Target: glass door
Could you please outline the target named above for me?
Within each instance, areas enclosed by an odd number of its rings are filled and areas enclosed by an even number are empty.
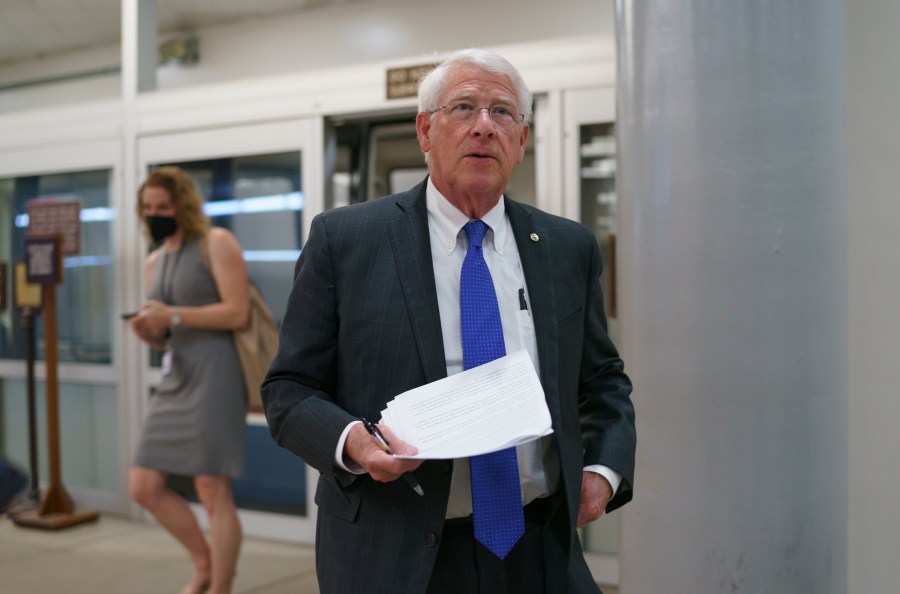
[[[322,168],[314,162],[319,138],[317,122],[306,120],[158,136],[140,140],[140,158],[143,174],[160,165],[179,165],[193,178],[206,200],[204,208],[213,225],[224,227],[232,231],[242,247],[250,276],[257,285],[278,322],[282,320],[293,278],[293,271],[312,217],[323,209],[320,176],[305,174]],[[232,484],[246,534],[307,542],[313,542],[315,510],[313,500],[316,475],[303,461],[273,443],[262,410],[249,410],[247,417],[247,435],[245,475]],[[148,352],[144,358],[145,380],[141,393],[149,395],[160,379],[159,361]],[[169,485],[188,499],[196,502],[190,477],[172,476]]]
[[[63,258],[63,282],[56,286],[60,465],[63,484],[78,506],[120,512],[128,508],[119,424],[128,405],[116,370],[122,362],[117,347],[121,337],[116,305],[119,297],[115,280],[119,267],[116,257],[118,242],[117,174],[120,169],[121,144],[116,141],[87,141],[83,143],[9,152],[0,157],[0,262],[6,263],[5,309],[0,310],[0,453],[23,468],[35,471],[40,482],[48,478],[48,447],[45,389],[46,372],[43,315],[28,316],[17,306],[14,296],[15,263],[24,261],[25,235],[29,222],[26,205],[35,198],[47,202],[76,202],[80,204],[80,250]],[[25,361],[28,343],[32,343],[36,361],[33,393],[29,390]],[[29,424],[31,394],[34,398],[35,457],[33,469]]]

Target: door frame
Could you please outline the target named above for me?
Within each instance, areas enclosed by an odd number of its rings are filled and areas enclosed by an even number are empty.
[[[143,179],[151,164],[162,162],[175,162],[296,151],[300,153],[301,186],[304,196],[304,208],[302,224],[302,238],[307,238],[312,218],[324,210],[324,179],[316,173],[322,171],[323,120],[320,116],[261,123],[216,127],[211,129],[178,131],[166,133],[139,135],[137,148],[139,179]],[[239,514],[246,535],[313,544],[315,537],[316,508],[314,498],[318,472],[306,464],[306,513],[305,517],[240,509]],[[146,396],[161,379],[160,370],[149,367],[149,348],[141,342],[130,360],[133,369],[131,394],[136,395],[129,425],[129,451],[133,455],[146,411]],[[146,291],[144,274],[132,273],[133,304],[139,303]],[[132,271],[143,271],[143,256],[146,252],[146,241],[141,237],[139,250],[127,268]],[[259,413],[248,412],[247,424],[266,425],[265,416]],[[202,527],[208,527],[207,517],[198,504],[191,504]],[[134,208],[124,215],[131,219],[132,228],[138,228],[139,220]],[[133,504],[132,514],[139,515],[146,514]]]
[[[63,140],[54,144],[14,147],[0,146],[0,177],[18,177],[32,175],[47,175],[107,168],[111,173],[109,183],[110,209],[121,210],[118,198],[121,193],[122,147],[120,139],[102,134],[80,139],[67,135],[69,128],[63,126],[60,135]],[[58,377],[60,384],[69,383],[108,386],[116,389],[117,418],[121,424],[127,418],[129,405],[119,355],[125,342],[123,330],[115,325],[112,337],[113,355],[110,364],[97,364],[64,362],[58,363]],[[121,488],[118,492],[66,485],[67,490],[82,506],[122,512],[128,509],[127,491]],[[26,371],[21,360],[0,359],[0,380],[26,380]],[[121,216],[112,222],[111,237],[114,259],[118,256],[123,237]],[[35,361],[35,382],[45,382],[47,373],[45,361]],[[116,278],[113,283],[112,304],[122,304],[122,285]],[[83,121],[93,122],[97,116],[96,110],[82,110]],[[120,476],[124,479],[128,460],[124,455],[119,462]],[[23,118],[23,129],[34,123],[28,116]],[[46,473],[46,460],[41,458],[39,466]],[[115,268],[117,275],[121,268],[121,262],[116,259]],[[39,444],[40,451],[47,444]]]

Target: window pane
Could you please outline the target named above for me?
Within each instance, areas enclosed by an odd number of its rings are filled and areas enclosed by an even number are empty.
[[[113,386],[91,385],[77,383],[61,382],[59,386],[60,436],[60,469],[66,487],[81,487],[119,493],[122,483],[118,427],[116,390]],[[0,452],[24,469],[29,467],[28,411],[27,386],[25,380],[0,380]],[[39,476],[43,482],[48,479],[46,400],[44,382],[37,382],[35,388],[35,403]]]
[[[110,207],[110,169],[97,170],[0,179],[0,229],[9,230],[0,236],[0,259],[12,262],[24,259],[27,222],[26,207],[29,201],[36,198],[49,200],[81,202],[81,252],[77,255],[64,257],[63,283],[56,287],[59,362],[111,363],[112,323],[116,318],[111,312],[113,279],[112,236],[111,224],[116,215]],[[21,329],[19,310],[10,307],[0,314],[0,358],[23,359],[25,351],[25,338]],[[43,317],[39,315],[36,319],[37,359],[43,359]],[[11,280],[8,294],[13,294]]]
[[[302,217],[304,198],[300,184],[300,152],[289,152],[274,154],[245,156],[167,164],[180,166],[196,181],[206,201],[204,209],[213,225],[226,228],[233,232],[243,249],[250,276],[257,285],[279,324],[283,315],[293,278],[293,271],[302,242]]]

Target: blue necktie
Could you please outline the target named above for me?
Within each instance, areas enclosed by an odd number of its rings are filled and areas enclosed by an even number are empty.
[[[502,560],[524,533],[524,521],[516,453],[513,447],[501,451],[470,458],[471,482],[475,538]],[[469,246],[461,271],[460,293],[463,357],[464,369],[470,369],[504,356],[506,352],[497,298],[491,275],[482,254],[482,242],[488,226],[481,220],[473,220],[464,226]]]

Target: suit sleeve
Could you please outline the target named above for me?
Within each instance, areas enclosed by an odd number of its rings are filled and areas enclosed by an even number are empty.
[[[280,332],[279,350],[261,387],[263,404],[270,431],[276,443],[299,456],[329,479],[336,479],[344,485],[354,476],[334,466],[334,454],[341,431],[356,418],[337,405],[333,398],[336,388],[336,360],[339,323],[337,309],[333,259],[327,231],[322,217],[316,217],[312,224],[310,235],[296,266],[294,282]]]
[[[591,252],[584,322],[584,339],[579,384],[579,408],[584,454],[584,465],[601,464],[618,472],[623,479],[618,491],[607,507],[607,511],[612,511],[631,500],[633,480],[636,438],[634,410],[630,397],[632,385],[624,370],[624,365],[608,334],[600,277],[602,270],[601,257],[595,240],[591,237]]]

